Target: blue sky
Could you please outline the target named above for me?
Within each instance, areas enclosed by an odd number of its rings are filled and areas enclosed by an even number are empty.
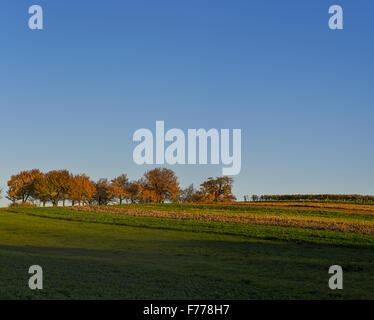
[[[0,106],[1,122],[0,185],[5,187],[10,175],[24,169],[38,168],[45,170],[65,168],[75,173],[86,173],[95,179],[127,173],[131,179],[136,179],[153,166],[136,166],[132,160],[132,134],[138,128],[154,129],[156,120],[164,120],[166,129],[177,128],[242,128],[242,171],[235,179],[234,193],[240,198],[245,194],[316,193],[374,193],[373,147],[374,93],[374,2],[370,0],[347,1],[305,0],[273,1],[224,0],[92,1],[62,0],[3,0],[0,11]],[[196,166],[180,165],[171,167],[177,174],[183,187],[193,182],[197,186],[204,178],[221,175],[221,165]],[[31,31],[28,27],[28,7],[35,3],[44,8],[44,31]],[[333,31],[328,28],[328,7],[334,4],[342,5],[344,12],[344,30]]]

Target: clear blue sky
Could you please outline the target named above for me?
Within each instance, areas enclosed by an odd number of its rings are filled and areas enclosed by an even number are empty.
[[[5,187],[10,175],[24,169],[38,168],[45,170],[65,168],[75,173],[86,173],[95,179],[127,173],[131,179],[138,179],[150,166],[136,166],[132,160],[132,133],[139,128],[154,128],[156,120],[164,120],[166,128],[242,128],[242,171],[235,179],[235,194],[241,198],[245,194],[316,193],[351,193],[374,194],[374,152],[373,143],[374,99],[374,1],[370,0],[287,0],[282,1],[216,0],[128,0],[89,1],[65,0],[2,0],[0,11],[0,98],[1,118],[0,185]],[[221,175],[221,165],[195,166],[172,166],[184,187],[191,183],[198,185],[205,177]],[[44,31],[31,31],[28,27],[28,7],[35,3],[44,8]],[[337,3],[344,8],[344,30],[332,31],[328,28],[328,7]]]

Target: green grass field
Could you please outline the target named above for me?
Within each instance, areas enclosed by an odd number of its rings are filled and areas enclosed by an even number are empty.
[[[173,219],[110,213],[76,211],[65,208],[15,208],[0,211],[0,299],[374,299],[374,235],[358,232],[343,232],[335,230],[260,224],[217,222],[186,219]],[[235,206],[202,206],[165,204],[161,205],[133,205],[115,206],[119,209],[136,209],[153,212],[186,212],[204,216],[257,217],[275,216],[311,221],[318,220],[331,220],[336,222],[374,226],[374,215],[354,213],[262,208],[246,208]],[[328,267],[335,264],[342,265],[344,272],[344,290],[333,290],[328,289]],[[32,291],[28,288],[28,268],[32,265],[43,266],[44,278],[44,290]]]

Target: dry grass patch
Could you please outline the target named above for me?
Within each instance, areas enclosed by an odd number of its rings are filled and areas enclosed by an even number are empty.
[[[232,205],[251,207],[284,209],[312,210],[332,212],[355,213],[374,214],[374,205],[369,205],[337,203],[330,203],[308,202],[254,202],[250,203],[237,203]]]

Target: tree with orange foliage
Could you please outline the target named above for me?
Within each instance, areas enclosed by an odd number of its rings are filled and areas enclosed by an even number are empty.
[[[95,184],[91,181],[89,177],[83,174],[70,177],[70,182],[69,186],[68,197],[72,202],[72,206],[74,206],[75,202],[78,202],[79,206],[93,200],[96,190]]]
[[[13,174],[7,184],[9,188],[7,194],[7,198],[13,202],[19,201],[19,200],[23,203],[27,202],[26,201],[35,197],[35,182],[44,175],[37,169],[27,171],[22,171],[18,174],[14,175]]]
[[[143,177],[136,182],[137,184],[138,190],[137,201],[140,203],[150,203],[157,202],[157,198],[156,193],[152,189],[147,186],[147,182],[145,178]]]
[[[234,180],[229,177],[226,176],[222,177],[216,177],[216,179],[211,177],[206,181],[201,184],[201,189],[200,189],[202,196],[200,201],[207,202],[230,202],[236,200],[236,197],[232,193],[232,185]]]
[[[126,174],[123,174],[111,180],[110,189],[110,190],[112,194],[112,198],[117,199],[119,200],[119,204],[122,204],[123,200],[127,199],[129,194],[127,190],[128,186],[128,179]]]
[[[177,178],[175,174],[172,170],[165,168],[156,168],[146,172],[142,181],[141,186],[141,199],[148,202],[152,202],[163,203],[166,201],[177,201],[182,191],[179,187],[179,183]]]
[[[43,173],[43,175],[36,179],[34,186],[35,198],[38,199],[45,207],[46,203],[50,200],[50,193],[47,186],[46,179],[45,175]]]
[[[127,184],[126,192],[127,190],[128,199],[129,199],[131,203],[135,203],[138,200],[141,193],[141,183],[138,181],[132,181]]]
[[[51,201],[54,206],[58,206],[59,201],[66,199],[69,192],[70,182],[70,173],[66,170],[52,170],[45,174],[43,178],[38,180],[35,187],[38,198],[44,203],[47,201]]]

